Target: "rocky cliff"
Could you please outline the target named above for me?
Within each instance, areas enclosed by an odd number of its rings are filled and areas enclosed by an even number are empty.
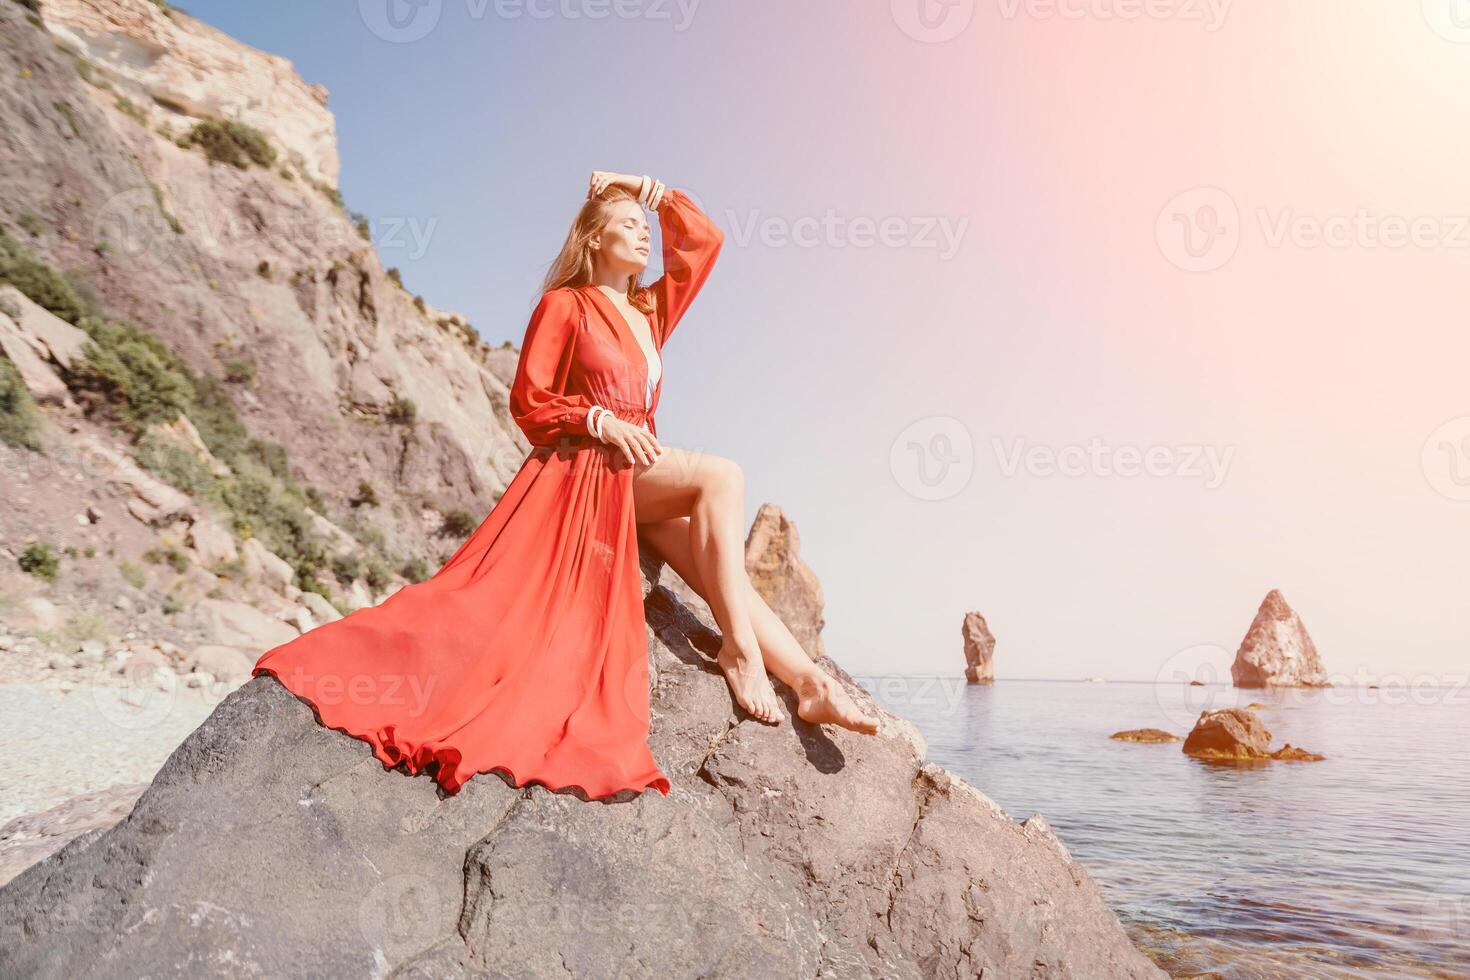
[[[128,975],[459,977],[558,976],[1153,978],[1165,975],[1131,945],[1087,874],[1039,815],[1018,824],[976,789],[924,759],[923,741],[908,722],[886,713],[877,737],[795,722],[793,693],[778,684],[789,719],[781,727],[755,723],[735,711],[713,657],[719,641],[707,608],[688,591],[649,555],[644,562],[653,708],[650,743],[674,790],[597,804],[537,787],[516,790],[494,774],[477,776],[457,796],[441,798],[431,778],[384,769],[364,743],[320,726],[309,707],[264,676],[234,692],[172,756],[126,819],[111,829],[90,831],[0,889],[0,976],[73,978]],[[868,694],[825,657],[822,664],[868,705]]]
[[[248,48],[164,3],[147,0],[0,2],[0,293],[0,541],[0,610],[34,662],[100,668],[120,657],[190,658],[203,646],[233,650],[212,660],[228,676],[268,645],[428,575],[492,506],[530,448],[505,411],[515,351],[488,348],[464,319],[409,293],[375,253],[373,222],[347,209],[335,185],[339,164],[326,91],[301,80],[286,60]],[[523,320],[501,330],[517,337]]]
[[[1289,606],[1280,592],[1273,589],[1263,601],[1239,648],[1231,669],[1234,683],[1237,688],[1290,687],[1331,687],[1325,667],[1299,615]]]
[[[385,534],[419,522],[424,509],[486,508],[524,457],[525,443],[504,412],[508,386],[486,364],[486,349],[462,317],[438,311],[404,289],[376,258],[372,222],[345,209],[336,188],[337,148],[325,90],[302,82],[286,60],[247,48],[180,12],[149,0],[49,0],[36,18],[14,1],[0,5],[0,67],[8,81],[0,95],[0,223],[24,248],[88,290],[96,310],[155,335],[199,375],[225,380],[230,401],[251,433],[291,448],[291,469],[304,484],[318,487],[330,506],[346,510],[360,481],[372,482],[386,509],[399,511],[382,522]],[[518,336],[525,323],[504,324],[504,336]]]

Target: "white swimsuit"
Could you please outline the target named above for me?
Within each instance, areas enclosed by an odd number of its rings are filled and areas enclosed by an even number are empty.
[[[653,395],[661,373],[661,358],[656,350],[643,346],[640,340],[639,345],[642,349],[647,365],[647,373],[648,377],[645,395],[645,409],[650,408],[652,403]]]

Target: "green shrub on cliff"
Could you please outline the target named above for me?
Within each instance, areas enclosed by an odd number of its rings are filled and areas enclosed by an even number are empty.
[[[109,416],[130,432],[139,433],[151,424],[171,422],[188,409],[192,401],[193,387],[187,368],[179,358],[152,334],[128,323],[119,323],[86,316],[79,325],[90,335],[92,341],[84,348],[83,357],[67,373],[68,384],[88,402],[89,413]]]
[[[466,538],[480,525],[478,519],[471,513],[463,509],[452,509],[444,515],[439,533],[445,536],[456,538]]]
[[[7,358],[0,354],[0,440],[9,445],[35,450],[40,448],[40,418],[34,402],[17,369]]]
[[[276,152],[262,132],[247,124],[232,120],[206,120],[199,123],[177,143],[184,148],[199,146],[212,162],[229,164],[243,170],[254,164],[269,168],[276,162]]]
[[[53,582],[58,575],[60,560],[48,544],[36,542],[27,546],[18,558],[18,565],[25,573]]]
[[[39,305],[74,325],[92,311],[92,304],[77,284],[45,263],[35,259],[24,245],[0,229],[0,281],[10,283]]]

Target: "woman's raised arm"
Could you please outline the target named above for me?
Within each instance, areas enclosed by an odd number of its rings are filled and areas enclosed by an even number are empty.
[[[658,209],[664,274],[649,288],[655,297],[660,349],[664,345],[707,278],[720,252],[724,238],[723,232],[704,214],[688,195],[671,187],[665,190]]]
[[[509,409],[515,421],[534,446],[550,445],[565,435],[587,435],[587,416],[594,403],[583,394],[565,394],[572,364],[572,341],[580,321],[579,306],[568,289],[554,289],[543,294],[529,321],[510,394]]]

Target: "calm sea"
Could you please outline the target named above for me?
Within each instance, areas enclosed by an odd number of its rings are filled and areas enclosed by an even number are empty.
[[[1089,871],[1133,938],[1173,974],[1215,972],[1226,978],[1470,977],[1470,691],[1463,687],[1396,687],[1270,692],[1173,684],[1000,681],[993,687],[968,686],[956,678],[866,677],[859,680],[884,706],[916,723],[929,742],[929,759],[965,777],[1017,819],[1041,812]],[[1182,755],[1180,743],[1130,744],[1108,740],[1115,731],[1153,726],[1184,736],[1203,708],[1245,706],[1254,701],[1277,746],[1286,741],[1327,756],[1322,762],[1275,762],[1247,767],[1202,763]]]

